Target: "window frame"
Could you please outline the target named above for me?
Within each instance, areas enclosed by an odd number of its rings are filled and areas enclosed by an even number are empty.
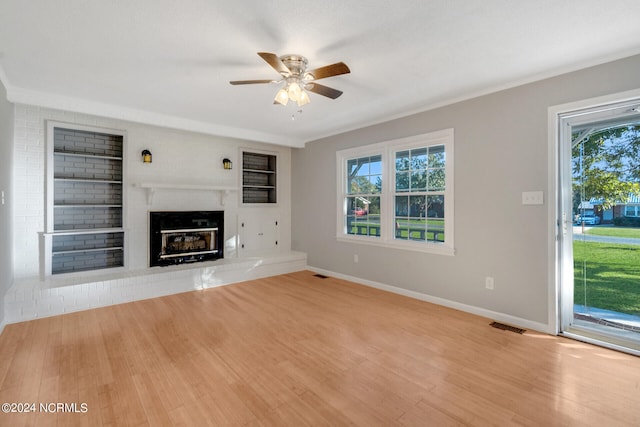
[[[627,204],[626,206],[625,204],[624,212],[623,216],[628,217],[635,217],[633,218],[639,217],[640,206]],[[633,208],[633,214],[627,214],[627,210],[630,208]]]
[[[381,192],[350,192],[353,177],[349,174],[349,164],[353,161],[360,161],[366,159],[369,167],[371,167],[371,159],[378,158],[381,165],[383,165],[381,154],[368,155],[349,158],[345,165],[345,176],[347,188],[345,191],[345,206],[346,228],[346,234],[367,237],[379,237],[382,224],[380,222],[377,228],[377,234],[370,234],[369,225],[366,226],[368,232],[366,235],[362,234],[352,234],[348,232],[349,224],[350,210],[352,207],[348,199],[359,199],[363,201],[367,199],[379,199],[377,204],[380,208],[379,214],[372,214],[370,209],[366,209],[367,214],[365,223],[369,222],[373,216],[381,216]],[[366,175],[358,174],[354,177],[366,177],[368,183],[375,176],[379,176],[381,179],[384,174],[382,166],[378,174],[371,174],[370,169]],[[354,213],[352,221],[358,224],[358,216]],[[376,229],[375,226],[370,228]]]
[[[380,246],[444,255],[455,255],[454,233],[454,130],[451,128],[438,131],[336,151],[337,171],[337,198],[336,221],[336,237],[338,241]],[[395,184],[396,178],[395,161],[397,152],[440,145],[444,146],[445,158],[445,190],[437,193],[444,194],[444,228],[445,238],[444,242],[396,239],[395,234],[395,195],[408,195],[404,192],[396,193]],[[380,236],[347,234],[345,219],[347,215],[348,180],[347,161],[355,159],[379,154],[382,158],[382,190],[380,194]]]

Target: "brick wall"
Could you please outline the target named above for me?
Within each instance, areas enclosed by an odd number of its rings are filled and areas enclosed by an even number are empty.
[[[122,226],[123,220],[121,210],[116,208],[94,208],[74,209],[56,208],[54,211],[54,229],[59,230],[87,229],[96,228],[114,228]]]
[[[13,189],[12,164],[14,147],[13,143],[14,133],[14,106],[6,100],[6,90],[0,81],[0,192],[2,192],[0,199],[0,241],[0,302],[12,284],[14,276],[13,259],[13,223],[12,211],[14,203]],[[4,305],[0,303],[0,333],[5,321]]]
[[[44,231],[45,211],[44,191],[45,185],[44,177],[45,151],[44,111],[39,108],[16,105],[15,110],[15,122],[14,169],[14,190],[15,194],[14,215],[14,270],[16,279],[37,275],[39,271],[39,248],[38,233]],[[58,115],[59,119],[69,118],[63,115]]]
[[[40,271],[40,252],[39,233],[45,232],[45,184],[46,124],[47,120],[127,131],[127,135],[123,152],[125,183],[120,193],[101,193],[97,187],[95,197],[116,200],[122,196],[125,205],[123,217],[119,217],[108,210],[86,210],[86,221],[106,219],[114,223],[121,222],[127,233],[128,249],[126,256],[129,270],[146,269],[148,265],[148,211],[153,210],[225,210],[225,239],[229,246],[225,248],[225,257],[237,256],[234,240],[238,216],[246,209],[239,206],[238,193],[232,192],[223,205],[218,194],[200,191],[170,190],[155,192],[151,206],[147,202],[147,192],[131,184],[143,182],[178,183],[194,183],[206,185],[239,186],[240,147],[278,152],[278,177],[282,191],[277,206],[250,209],[259,218],[259,209],[265,209],[269,212],[278,211],[282,224],[282,234],[279,244],[281,250],[290,250],[290,149],[282,147],[176,130],[71,112],[19,104],[15,106],[14,155],[14,184],[15,188],[14,221],[14,268],[16,280],[37,277]],[[80,167],[74,163],[71,155],[60,164],[69,178],[93,177],[113,167],[109,161],[97,162],[95,167]],[[153,164],[143,164],[140,152],[148,148],[153,154]],[[222,168],[222,158],[230,158],[237,167],[229,171]],[[66,213],[63,207],[53,220],[64,223]]]
[[[57,128],[54,137],[54,146],[55,150],[82,154],[88,154],[122,158],[122,138],[118,136],[100,133]]]
[[[70,112],[19,104],[15,106],[13,141],[13,175],[15,200],[12,221],[14,237],[13,250],[14,283],[5,295],[5,320],[9,323],[157,296],[203,288],[298,270],[307,266],[304,254],[290,254],[291,240],[290,168],[291,150],[287,148],[175,130]],[[55,236],[51,243],[62,250],[73,251],[75,246],[87,243],[98,248],[119,239],[126,245],[126,268],[122,271],[103,270],[79,275],[57,275],[44,280],[39,279],[41,257],[39,233],[45,232],[45,196],[46,120],[127,131],[124,149],[124,184],[120,192],[105,192],[96,188],[95,197],[124,200],[124,215],[117,215],[107,210],[87,209],[77,214],[59,207],[54,219],[64,225],[67,215],[81,215],[86,222],[96,220],[122,224],[127,234],[107,233],[96,236]],[[148,211],[182,210],[225,210],[225,259],[202,267],[148,268]],[[149,183],[194,184],[239,187],[240,167],[224,171],[221,159],[228,158],[240,166],[240,146],[247,149],[278,151],[279,202],[277,206],[245,208],[240,206],[238,192],[232,192],[223,202],[219,194],[206,191],[188,190],[158,190],[149,205],[146,191],[133,183]],[[234,259],[238,254],[236,238],[238,216],[257,222],[266,215],[280,217],[279,251],[270,258],[254,259]],[[66,156],[59,165],[60,171],[70,179],[96,178],[113,168],[109,161],[96,161],[95,166],[74,164],[72,156]],[[65,263],[88,262],[114,262],[95,258],[85,260],[57,255],[53,260],[57,268],[65,269]],[[140,152],[148,148],[153,154],[153,164],[142,164]],[[119,256],[115,250],[111,256]]]
[[[172,269],[160,268],[133,271],[128,275],[96,275],[80,278],[67,276],[56,278],[55,282],[43,282],[37,279],[24,279],[10,289],[5,296],[6,322],[11,323],[24,321],[149,298],[209,288],[242,281],[302,270],[306,268],[306,255],[299,253],[289,253],[262,258],[258,263],[255,259],[243,260],[222,260],[214,265],[200,266],[193,264]]]

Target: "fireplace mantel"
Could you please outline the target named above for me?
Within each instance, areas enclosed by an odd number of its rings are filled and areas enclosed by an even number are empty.
[[[218,192],[220,197],[220,203],[224,206],[226,199],[230,192],[239,190],[235,187],[231,186],[212,185],[190,184],[153,183],[149,182],[142,182],[140,183],[134,183],[133,186],[139,188],[143,188],[146,192],[148,205],[152,204],[155,193],[159,190],[186,190],[207,191]]]

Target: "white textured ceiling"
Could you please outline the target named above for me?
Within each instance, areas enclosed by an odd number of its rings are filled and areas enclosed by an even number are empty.
[[[301,147],[304,142],[560,73],[640,53],[640,0],[331,0],[313,1],[217,0],[0,0],[0,78],[7,89],[9,101],[64,109],[213,134]],[[303,113],[290,120],[296,108],[272,105],[276,85],[230,86],[229,80],[278,78],[278,74],[257,55],[257,51],[306,55],[311,69],[343,60],[353,73],[324,80],[320,83],[345,92],[335,101],[313,94]]]

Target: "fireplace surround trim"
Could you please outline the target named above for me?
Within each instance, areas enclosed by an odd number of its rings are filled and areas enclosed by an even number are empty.
[[[190,184],[178,184],[156,183],[143,182],[139,183],[134,183],[133,186],[139,188],[144,189],[146,193],[147,205],[152,205],[155,193],[159,190],[188,190],[205,191],[218,192],[221,205],[225,205],[227,198],[231,192],[238,191],[238,188],[234,186],[214,185]]]

